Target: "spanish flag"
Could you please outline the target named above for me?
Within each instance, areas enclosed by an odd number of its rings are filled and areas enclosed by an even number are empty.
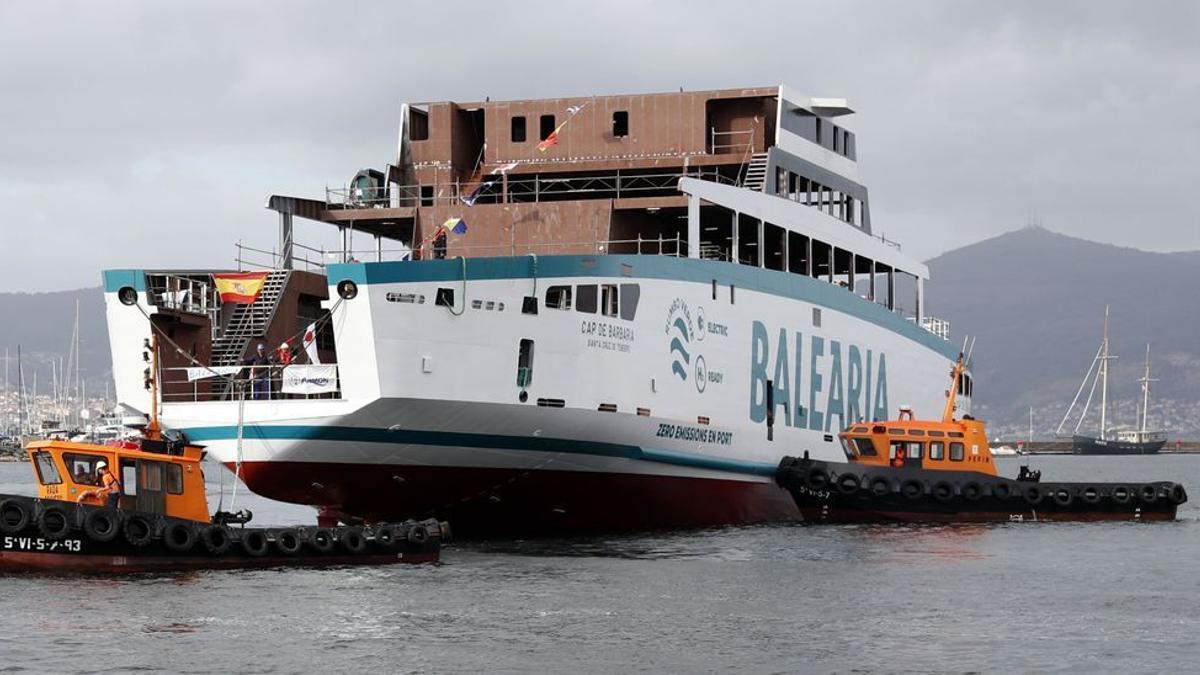
[[[267,272],[245,272],[241,273],[226,273],[212,274],[215,285],[219,293],[222,302],[247,304],[252,304],[256,299],[263,288],[268,274]]]
[[[549,148],[558,145],[559,141],[558,136],[558,129],[555,129],[541,142],[537,146],[538,150],[543,153],[547,152]]]

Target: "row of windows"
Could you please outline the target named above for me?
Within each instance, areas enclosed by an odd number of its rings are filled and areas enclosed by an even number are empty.
[[[611,132],[613,137],[625,137],[629,135],[629,116],[628,111],[613,111],[611,119]],[[512,116],[510,123],[510,140],[514,143],[523,143],[527,141],[527,122],[525,116]],[[546,140],[556,128],[556,116],[552,114],[544,114],[539,117],[539,140]]]
[[[816,208],[847,223],[860,227],[864,224],[862,202],[848,194],[826,186],[790,171],[784,167],[777,167],[776,184],[776,194],[781,197]]]
[[[833,151],[844,156],[849,156],[850,150],[850,132],[817,116],[815,119],[815,125],[816,143],[819,145],[826,145],[826,137],[828,136],[832,144]]]
[[[923,459],[925,442],[919,441],[891,440],[889,450],[889,459],[893,459],[898,456],[909,459]],[[871,438],[862,437],[852,439],[855,449],[859,455],[867,457],[877,456],[877,451]],[[945,460],[946,441],[930,441],[928,460]],[[963,442],[951,441],[949,445],[949,460],[954,461],[964,461],[965,447]],[[846,455],[853,455],[848,451]]]
[[[182,467],[175,463],[139,460],[138,464],[125,459],[121,463],[122,475],[120,481],[123,494],[134,495],[139,488],[149,491],[166,492],[176,495],[183,494]],[[79,453],[62,453],[72,484],[102,487],[97,471],[98,462],[109,461],[104,456]],[[35,468],[39,482],[43,485],[60,485],[63,481],[50,453],[41,451],[34,454]],[[139,466],[143,469],[140,478],[135,473]]]
[[[547,309],[570,310],[573,303],[576,311],[584,313],[599,313],[605,316],[618,317],[627,320],[634,320],[641,289],[638,284],[584,284],[573,287],[569,285],[552,286],[546,290],[545,305]]]

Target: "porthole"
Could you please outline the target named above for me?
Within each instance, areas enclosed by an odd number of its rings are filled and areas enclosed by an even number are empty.
[[[120,288],[117,293],[119,301],[123,304],[129,306],[135,305],[137,303],[138,295],[134,288],[127,286]]]
[[[357,284],[351,280],[345,279],[337,283],[337,290],[339,297],[348,300],[355,298],[358,292]]]

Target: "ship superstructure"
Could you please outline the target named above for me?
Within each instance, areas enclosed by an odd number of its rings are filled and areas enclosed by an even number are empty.
[[[318,506],[328,518],[444,516],[465,533],[589,531],[769,521],[796,517],[795,503],[771,481],[781,456],[809,451],[815,458],[840,456],[836,433],[853,422],[884,419],[898,401],[932,412],[945,404],[944,392],[921,385],[954,362],[946,324],[924,310],[926,267],[872,232],[867,189],[857,179],[857,137],[840,122],[851,110],[844,100],[812,98],[782,87],[502,102],[405,104],[394,158],[317,200],[272,195],[267,206],[279,214],[280,240],[261,291],[252,304],[220,303],[208,271],[117,270],[104,273],[110,330],[120,400],[142,411],[150,406],[142,386],[141,344],[153,324],[179,347],[164,354],[162,420],[241,473],[252,490],[269,497]],[[227,377],[242,377],[259,343],[272,348],[311,329],[316,360],[273,369],[269,394],[244,400]],[[342,249],[330,254],[294,242],[294,217],[328,223],[341,231]],[[965,374],[958,409],[970,412],[971,381]]]

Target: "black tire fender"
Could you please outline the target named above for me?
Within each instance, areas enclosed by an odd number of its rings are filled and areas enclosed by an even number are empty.
[[[118,511],[110,507],[100,507],[87,512],[83,521],[83,531],[89,539],[98,542],[108,542],[114,540],[120,533],[120,515]]]
[[[1119,504],[1126,504],[1130,502],[1132,497],[1133,491],[1126,486],[1117,486],[1112,489],[1111,496],[1114,501]]]
[[[967,501],[977,501],[983,496],[983,488],[978,482],[970,481],[961,485],[959,492]]]
[[[29,524],[31,516],[30,504],[26,501],[19,498],[6,498],[0,502],[0,533],[15,534],[25,529]]]
[[[156,523],[151,517],[138,513],[127,515],[122,525],[122,530],[125,540],[134,547],[143,547],[148,545],[157,533]]]
[[[870,490],[875,496],[882,497],[890,493],[892,488],[890,481],[882,477],[876,477],[870,481]]]
[[[415,545],[421,545],[425,543],[429,540],[430,534],[428,528],[421,524],[414,524],[408,531],[406,537],[409,542]]]
[[[49,505],[42,508],[37,519],[37,528],[44,537],[53,541],[65,539],[70,533],[73,528],[74,515],[66,507],[58,505]]]
[[[390,550],[398,543],[396,530],[393,525],[386,523],[382,523],[375,528],[373,538],[375,545],[385,550]]]
[[[290,556],[299,553],[303,543],[297,530],[290,528],[286,528],[273,532],[274,545],[279,552],[285,555]]]
[[[1094,486],[1088,485],[1083,488],[1079,493],[1079,496],[1082,501],[1088,504],[1093,505],[1101,501],[1101,494],[1099,489]]]
[[[350,527],[343,530],[338,539],[339,543],[344,550],[352,554],[361,554],[366,549],[366,540],[361,528],[355,527]]]
[[[1157,499],[1157,489],[1152,485],[1144,485],[1138,492],[1139,499],[1147,504],[1154,503]]]
[[[1025,501],[1031,505],[1036,505],[1041,503],[1045,495],[1041,488],[1035,485],[1030,485],[1024,489],[1023,494]]]
[[[243,551],[248,555],[252,557],[262,557],[266,555],[269,549],[269,541],[265,532],[261,530],[246,530],[241,533],[240,540],[240,545]]]
[[[813,467],[808,473],[805,479],[805,483],[810,489],[817,490],[825,490],[829,485],[830,481],[830,477],[827,471],[818,467]]]
[[[1060,506],[1068,506],[1072,504],[1074,497],[1068,488],[1058,488],[1053,491],[1052,495],[1054,502]]]
[[[233,542],[232,535],[227,527],[223,525],[211,524],[201,529],[199,536],[200,541],[207,552],[211,555],[217,556],[225,554],[230,548]]]
[[[198,539],[195,527],[189,523],[175,521],[169,523],[163,528],[162,535],[163,542],[167,549],[176,553],[187,553],[193,549]]]
[[[1183,485],[1176,483],[1170,489],[1169,498],[1173,504],[1180,505],[1188,500],[1186,490]]]
[[[307,544],[316,552],[322,554],[326,554],[332,551],[335,546],[336,542],[332,531],[327,528],[318,527],[308,532]]]
[[[901,486],[901,493],[907,498],[911,500],[918,500],[923,496],[924,490],[924,486],[918,481],[914,479],[910,479],[903,482]]]
[[[1011,485],[1006,482],[1000,482],[992,485],[992,495],[996,498],[1002,500],[1007,500],[1013,497],[1013,490]]]
[[[931,487],[931,493],[938,501],[947,502],[953,499],[955,492],[954,487],[951,483],[944,481],[939,481]]]
[[[860,489],[861,483],[859,477],[853,474],[845,473],[838,476],[836,484],[840,492],[847,495],[855,493]]]

